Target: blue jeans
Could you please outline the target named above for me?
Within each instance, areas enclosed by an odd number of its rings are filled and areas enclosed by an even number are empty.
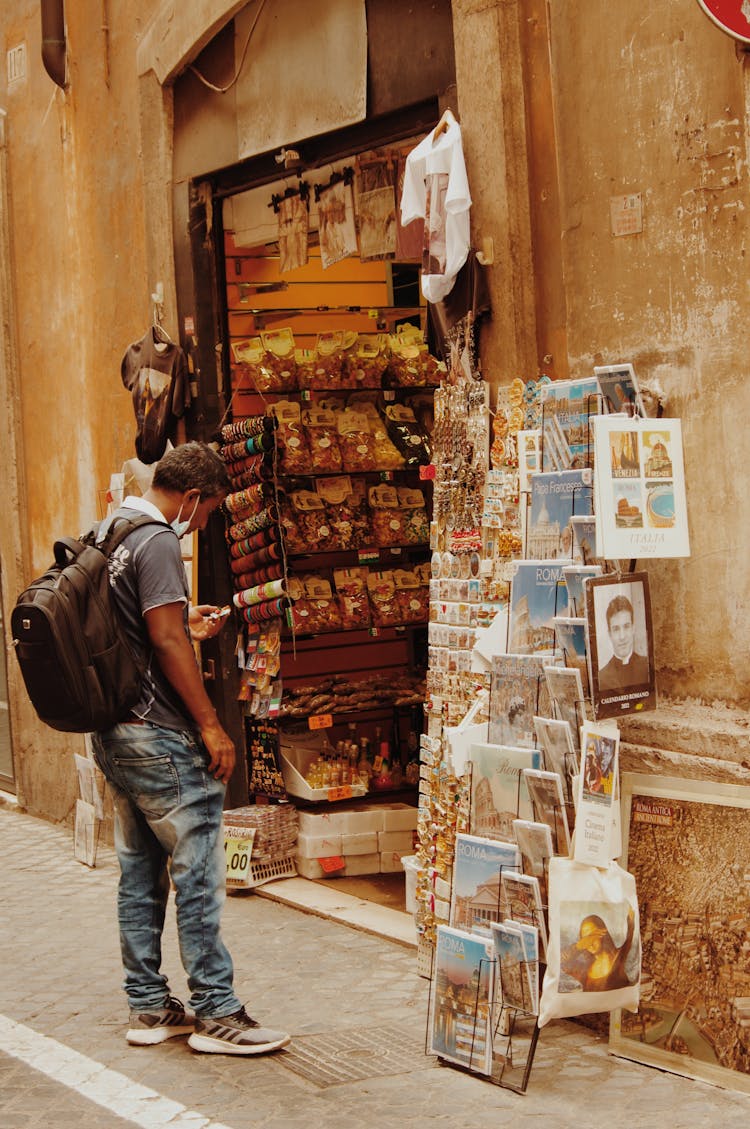
[[[235,1012],[242,1006],[233,991],[233,961],[220,936],[220,916],[225,897],[225,864],[222,833],[224,786],[207,772],[208,755],[199,737],[188,731],[178,731],[152,725],[123,723],[93,737],[95,759],[115,794],[115,844],[121,870],[118,897],[118,913],[126,995],[132,1011],[149,1011],[163,1007],[169,995],[166,977],[161,973],[161,941],[171,877],[174,887],[179,947],[191,994],[189,1004],[198,1016],[221,1016]]]

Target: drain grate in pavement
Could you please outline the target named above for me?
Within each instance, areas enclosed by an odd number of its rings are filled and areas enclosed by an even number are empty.
[[[409,1073],[433,1067],[436,1062],[424,1055],[423,1040],[394,1026],[347,1030],[327,1035],[301,1036],[294,1039],[291,1044],[276,1057],[275,1061],[321,1088],[354,1081],[397,1074]]]

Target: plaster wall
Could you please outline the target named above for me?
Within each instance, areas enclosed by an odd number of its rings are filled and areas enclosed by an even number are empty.
[[[11,240],[8,281],[2,293],[6,338],[13,332],[16,373],[14,407],[20,424],[14,451],[5,446],[0,453],[1,481],[14,484],[0,535],[4,607],[7,615],[20,588],[50,563],[54,537],[79,530],[103,514],[109,477],[132,452],[134,424],[130,397],[120,382],[119,365],[127,344],[143,333],[151,317],[150,288],[146,258],[139,127],[135,52],[145,3],[112,4],[108,33],[86,5],[66,4],[70,83],[65,93],[57,88],[42,67],[39,4],[33,0],[4,0],[0,5],[5,50],[26,44],[26,76],[8,86],[5,65],[0,71],[0,106],[6,110],[6,185]],[[81,737],[59,735],[39,724],[25,696],[16,663],[6,637],[13,739],[19,799],[27,808],[60,820],[69,814],[77,791],[70,752],[82,750]],[[10,552],[14,544],[24,544],[24,554]]]
[[[665,413],[683,418],[692,555],[688,560],[650,564],[659,687],[663,693],[746,705],[750,697],[750,678],[745,658],[750,627],[748,543],[750,508],[741,461],[750,402],[746,329],[750,311],[746,254],[750,203],[747,140],[747,57],[738,58],[733,41],[710,23],[694,0],[669,0],[647,9],[633,0],[615,6],[602,0],[550,0],[550,22],[553,94],[558,152],[562,254],[570,370],[575,377],[591,373],[593,365],[631,360],[641,381],[662,391]],[[643,232],[615,238],[610,228],[610,199],[630,193],[643,194]],[[537,272],[545,270],[541,255],[537,256]]]

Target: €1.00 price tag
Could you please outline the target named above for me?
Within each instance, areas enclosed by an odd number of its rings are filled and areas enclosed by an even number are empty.
[[[250,864],[255,834],[255,828],[226,828],[224,842],[226,866],[226,881],[228,886],[249,886],[251,879],[251,868]]]

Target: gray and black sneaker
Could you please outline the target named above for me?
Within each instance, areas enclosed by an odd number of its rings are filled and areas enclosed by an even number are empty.
[[[221,1053],[235,1055],[261,1054],[279,1049],[291,1041],[288,1034],[263,1027],[250,1017],[243,1007],[229,1016],[196,1018],[194,1031],[188,1040],[188,1045],[197,1051],[208,1053]]]
[[[193,1014],[186,1011],[182,1003],[174,997],[168,997],[163,1008],[148,1012],[130,1011],[130,1026],[126,1036],[128,1043],[135,1045],[156,1045],[168,1039],[188,1034],[194,1030],[195,1018]]]

